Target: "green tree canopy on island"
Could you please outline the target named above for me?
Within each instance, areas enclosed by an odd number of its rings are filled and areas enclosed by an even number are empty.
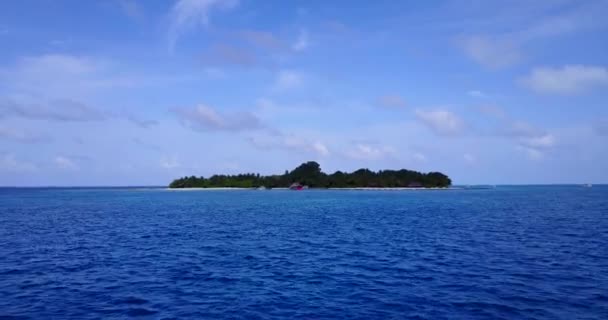
[[[350,173],[339,171],[329,174],[323,173],[319,164],[313,160],[300,165],[291,171],[287,171],[281,175],[262,176],[259,174],[249,173],[234,175],[214,175],[208,178],[191,176],[177,179],[170,183],[169,188],[213,188],[224,187],[247,188],[265,187],[269,188],[288,187],[293,183],[299,183],[314,188],[338,188],[375,187],[379,188],[396,187],[414,187],[437,188],[449,187],[451,183],[450,178],[444,174],[439,172],[423,173],[406,169],[396,170],[381,170],[377,172],[366,169],[360,169]]]

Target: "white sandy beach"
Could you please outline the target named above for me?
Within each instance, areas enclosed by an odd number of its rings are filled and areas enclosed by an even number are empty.
[[[442,188],[409,188],[405,187],[385,188],[363,187],[358,187],[354,188],[312,188],[299,191],[314,190],[336,190],[359,191],[408,191],[431,190],[446,190],[463,189],[458,187]],[[174,191],[228,191],[251,190],[258,190],[255,188],[247,188],[225,187],[215,187],[211,188],[166,188],[163,190]],[[289,190],[289,188],[281,187],[283,188],[275,188],[260,190],[258,191],[283,190]]]

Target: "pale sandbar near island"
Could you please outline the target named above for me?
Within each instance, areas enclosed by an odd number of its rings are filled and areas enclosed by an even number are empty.
[[[254,188],[247,188],[227,187],[214,187],[206,188],[195,187],[191,188],[165,188],[165,190],[172,191],[208,191],[227,190],[251,190]]]
[[[367,191],[403,191],[432,190],[441,190],[460,189],[456,187],[432,187],[428,188],[420,187],[355,187],[353,188],[328,188],[328,190],[344,190]]]

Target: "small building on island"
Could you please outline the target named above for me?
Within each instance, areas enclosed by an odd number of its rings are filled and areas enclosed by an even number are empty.
[[[308,189],[308,186],[303,185],[298,182],[295,182],[291,184],[289,188],[291,190],[301,190]]]
[[[420,188],[424,187],[422,183],[418,182],[410,182],[407,187],[410,188]]]

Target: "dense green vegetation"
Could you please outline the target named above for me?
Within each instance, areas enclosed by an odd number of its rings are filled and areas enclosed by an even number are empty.
[[[302,164],[293,170],[282,175],[262,176],[258,174],[214,175],[209,178],[191,176],[174,180],[168,187],[173,188],[195,188],[230,187],[251,188],[263,186],[269,188],[288,187],[295,182],[314,188],[342,188],[365,187],[447,187],[451,185],[449,177],[439,172],[422,173],[409,170],[383,170],[376,172],[366,169],[360,169],[351,173],[347,173],[339,171],[329,175],[322,172],[320,166],[317,162],[311,161]]]

